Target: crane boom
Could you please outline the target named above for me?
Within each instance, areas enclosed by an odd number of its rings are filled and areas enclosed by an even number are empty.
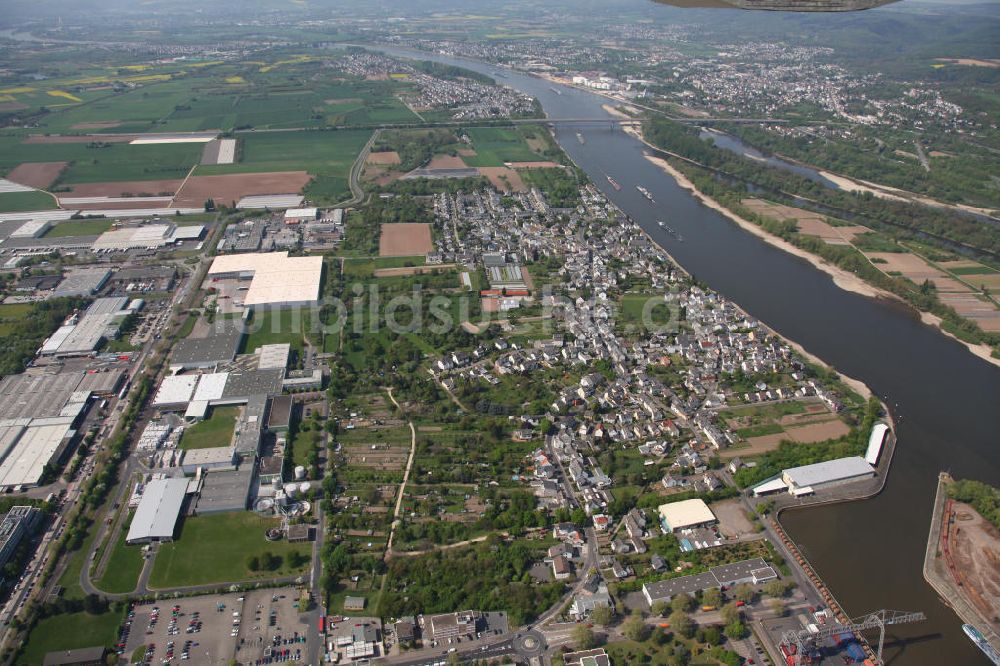
[[[923,612],[913,612],[882,609],[850,620],[845,623],[832,623],[824,626],[816,631],[804,630],[783,632],[782,642],[796,646],[796,653],[801,660],[809,648],[814,648],[817,642],[844,632],[850,632],[857,635],[866,630],[879,629],[879,638],[877,648],[874,652],[878,664],[884,664],[882,657],[886,626],[917,622],[927,618]]]

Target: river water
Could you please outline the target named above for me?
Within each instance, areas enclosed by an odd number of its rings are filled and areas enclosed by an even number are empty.
[[[581,127],[558,126],[555,137],[569,155],[617,205],[638,222],[692,274],[846,374],[861,380],[893,406],[899,442],[885,490],[873,500],[786,512],[782,522],[850,615],[882,608],[924,611],[928,621],[890,629],[887,640],[886,661],[897,666],[930,666],[989,663],[962,633],[959,621],[922,578],[922,563],[938,470],[1000,485],[1000,370],[968,352],[963,346],[924,324],[906,307],[840,290],[827,275],[806,262],[769,245],[703,205],[643,157],[645,146],[607,121]],[[608,118],[603,97],[505,70],[497,80],[538,98],[549,118]],[[422,53],[418,56],[494,75],[500,68],[469,60]],[[655,224],[662,218],[684,237],[680,243]],[[653,206],[634,187],[642,183],[658,202]],[[605,178],[609,173],[623,186],[619,192],[612,189]],[[413,56],[413,51],[385,48],[396,55]]]

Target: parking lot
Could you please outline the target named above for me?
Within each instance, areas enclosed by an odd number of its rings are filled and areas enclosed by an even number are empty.
[[[298,591],[293,588],[276,589],[166,600],[134,606],[124,657],[137,657],[130,663],[159,664],[183,663],[201,666],[229,665],[234,658],[243,664],[295,663],[296,648],[306,655],[304,637],[306,626],[300,622],[297,608]],[[273,644],[277,636],[282,656],[278,658],[279,647]]]
[[[298,600],[298,591],[292,587],[269,590],[259,590],[247,593],[242,604],[242,620],[238,636],[236,659],[243,664],[295,663],[306,660],[307,650],[306,636],[308,625],[300,619],[299,611],[295,606]]]

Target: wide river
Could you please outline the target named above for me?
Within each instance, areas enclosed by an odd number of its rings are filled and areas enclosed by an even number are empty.
[[[583,127],[559,126],[555,134],[561,146],[611,200],[633,218],[687,270],[780,332],[848,375],[861,380],[893,406],[899,442],[885,490],[873,500],[786,512],[782,522],[849,613],[855,615],[881,608],[924,611],[928,621],[892,629],[887,640],[886,660],[898,666],[930,666],[989,663],[962,633],[959,618],[944,605],[922,577],[922,564],[938,470],[1000,485],[1000,369],[976,357],[958,343],[922,323],[905,307],[844,291],[808,263],[771,246],[704,206],[643,157],[645,146],[608,122]],[[504,73],[496,79],[538,98],[549,118],[608,118],[603,97],[474,61],[422,53],[418,56],[490,74]],[[684,237],[679,243],[655,223],[663,218]],[[657,203],[653,206],[634,188],[640,183],[650,190]],[[617,192],[607,183],[606,174],[612,175],[623,187]],[[387,52],[410,57],[415,52],[386,48]]]

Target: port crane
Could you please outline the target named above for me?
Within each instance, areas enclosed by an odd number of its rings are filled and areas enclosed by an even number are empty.
[[[866,630],[879,629],[879,638],[874,662],[879,666],[883,666],[884,662],[882,658],[886,627],[888,626],[922,621],[927,618],[923,612],[910,612],[881,609],[843,623],[837,622],[821,626],[816,632],[805,629],[797,631],[787,631],[782,634],[782,643],[794,647],[795,662],[789,661],[797,666],[807,662],[808,656],[816,651],[816,644],[820,641],[844,632],[850,632],[857,635]]]

